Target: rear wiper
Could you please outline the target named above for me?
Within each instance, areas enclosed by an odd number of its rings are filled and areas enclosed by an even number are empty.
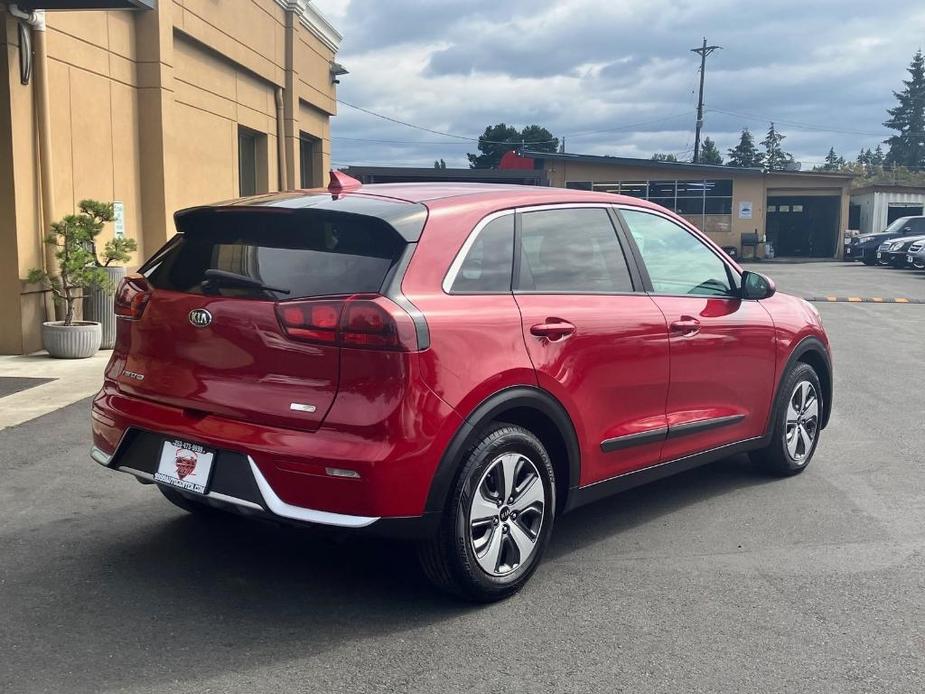
[[[212,286],[217,287],[221,285],[246,287],[290,295],[290,290],[276,288],[268,286],[256,279],[244,275],[222,270],[209,268],[204,273],[206,278],[201,284],[202,289],[207,289]]]

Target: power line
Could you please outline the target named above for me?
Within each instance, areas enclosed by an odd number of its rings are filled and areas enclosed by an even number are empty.
[[[826,126],[805,123],[763,116],[757,114],[753,114],[730,111],[707,106],[706,111],[712,112],[758,121],[779,123],[800,129],[830,133],[861,135],[880,138],[889,136],[889,133],[876,133],[856,130],[831,128]]]
[[[437,130],[414,124],[382,114],[347,102],[337,98],[337,102],[346,106],[375,117],[397,124],[426,132],[469,142],[483,142],[489,144],[515,144],[505,141],[488,141],[468,136],[455,134]],[[534,141],[522,143],[523,144],[546,144],[555,142],[554,138],[541,141]]]
[[[411,140],[395,140],[375,139],[359,138],[343,136],[332,136],[332,140],[341,140],[359,142],[391,144],[414,145],[437,145],[444,146],[449,145],[471,146],[471,141],[445,141],[441,142],[435,141]]]
[[[637,127],[663,122],[676,119],[680,117],[686,117],[690,114],[686,111],[658,118],[626,124],[609,128],[581,132],[562,135],[566,138],[572,138],[631,129]]]
[[[384,115],[339,99],[336,99],[337,103],[347,106],[363,113],[401,125],[430,133],[453,138],[473,141],[474,138],[454,134],[436,130],[417,125]]]
[[[345,101],[337,98],[337,102],[366,114],[406,127],[463,141],[463,143],[476,142],[483,142],[487,144],[516,144],[508,141],[491,141],[469,136],[450,133],[429,128],[397,119]],[[612,127],[566,134],[561,137],[565,138],[572,138],[624,130],[667,121],[688,116],[687,112],[682,112]],[[556,138],[546,140],[525,142],[521,144],[531,145],[546,144],[554,142]],[[397,144],[420,144],[412,141],[393,141]],[[351,138],[360,141],[378,142],[378,140],[362,140],[358,138]],[[425,140],[419,143],[428,144]],[[338,139],[352,139],[344,137]]]

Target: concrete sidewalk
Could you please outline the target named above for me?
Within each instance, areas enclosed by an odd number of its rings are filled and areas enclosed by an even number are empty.
[[[71,360],[50,358],[45,352],[18,356],[0,356],[0,430],[14,426],[57,410],[96,393],[102,384],[104,370],[110,356],[111,351],[100,351],[91,358]]]

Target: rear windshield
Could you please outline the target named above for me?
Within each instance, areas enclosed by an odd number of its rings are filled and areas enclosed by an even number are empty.
[[[401,254],[406,243],[388,224],[376,218],[350,214],[315,211],[284,212],[246,211],[220,212],[209,210],[190,215],[183,220],[183,231],[142,270],[153,287],[187,293],[273,300],[337,294],[378,292],[389,270]]]

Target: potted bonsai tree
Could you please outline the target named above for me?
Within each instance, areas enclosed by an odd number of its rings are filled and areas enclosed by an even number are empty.
[[[76,303],[83,299],[88,288],[93,286],[101,287],[110,292],[114,289],[105,271],[99,266],[94,251],[94,240],[102,230],[105,223],[113,219],[113,205],[90,200],[80,201],[78,214],[67,216],[53,225],[44,242],[56,248],[55,256],[57,260],[58,274],[52,275],[42,269],[31,269],[27,282],[44,284],[50,288],[56,299],[62,301],[65,307],[65,319],[61,321],[48,321],[43,323],[42,334],[43,344],[51,356],[59,358],[84,358],[92,356],[101,346],[101,325],[97,322],[75,320]]]
[[[88,294],[84,314],[87,320],[101,323],[102,336],[100,348],[106,350],[114,348],[116,337],[116,321],[114,309],[114,295],[113,290],[126,275],[125,263],[129,262],[132,254],[137,250],[137,243],[133,238],[115,237],[106,242],[100,255],[94,240],[93,251],[96,264],[105,274],[108,280],[106,285],[93,285]]]

